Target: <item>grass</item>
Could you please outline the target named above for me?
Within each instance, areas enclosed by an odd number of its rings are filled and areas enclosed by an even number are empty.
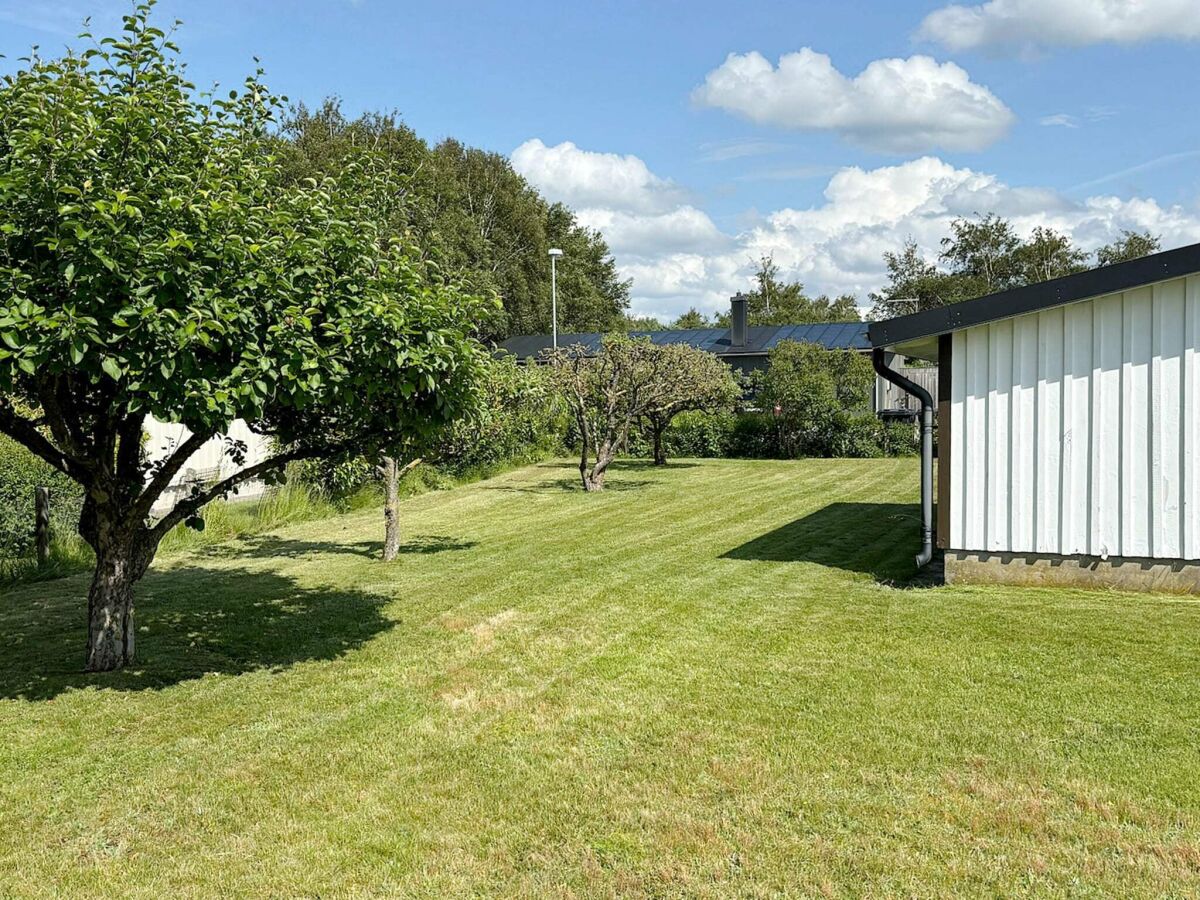
[[[913,587],[915,460],[817,461],[680,461],[666,469],[621,463],[603,496],[577,492],[570,464],[541,464],[473,485],[417,497],[404,504],[405,553],[391,566],[376,560],[381,516],[372,509],[167,557],[140,589],[139,668],[114,676],[81,676],[84,577],[20,586],[0,597],[0,628],[9,641],[0,674],[0,895],[424,895],[703,896],[842,895],[1188,895],[1200,892],[1200,604],[1180,597],[1037,589]]]
[[[181,523],[165,536],[159,547],[159,558],[262,534],[286,525],[330,517],[340,512],[356,511],[382,503],[382,488],[377,482],[369,482],[346,495],[333,499],[321,488],[295,477],[280,486],[268,489],[263,496],[250,500],[214,501],[203,508],[204,530],[197,531]],[[14,557],[0,556],[0,591],[23,584],[51,580],[92,570],[95,564],[94,552],[76,533],[54,534],[47,563],[41,566],[34,556]],[[445,490],[487,478],[545,458],[539,456],[535,459],[505,461],[450,474],[430,465],[421,465],[406,473],[399,482],[399,497],[406,499],[431,491]]]

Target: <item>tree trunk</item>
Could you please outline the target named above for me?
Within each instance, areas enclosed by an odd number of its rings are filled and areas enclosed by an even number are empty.
[[[98,550],[96,565],[88,597],[88,640],[85,669],[90,672],[104,672],[118,670],[134,661],[134,625],[133,586],[141,574],[132,543]]]
[[[399,472],[395,457],[385,456],[382,462],[383,477],[385,489],[384,517],[385,525],[385,537],[383,549],[383,561],[388,562],[395,560],[399,553],[400,538],[399,523]]]
[[[589,471],[586,466],[581,464],[581,469],[585,491],[590,492],[596,492],[603,491],[605,476],[608,467],[615,457],[616,453],[617,442],[611,442],[605,439],[597,448],[597,456],[595,465]]]
[[[663,433],[666,427],[653,426],[653,442],[654,464],[657,466],[665,466],[667,462],[663,445]]]
[[[581,452],[579,466],[579,470],[583,486],[585,491],[590,491],[594,489],[590,485],[590,468],[589,464],[590,460],[589,446],[586,438],[581,438]]]

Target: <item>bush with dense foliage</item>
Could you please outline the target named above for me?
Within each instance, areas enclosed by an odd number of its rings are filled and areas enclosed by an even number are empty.
[[[858,353],[826,349],[816,344],[784,341],[770,351],[767,369],[756,374],[757,404],[775,420],[778,432],[779,454],[784,457],[865,455],[871,440],[864,440],[865,416],[872,418],[870,402],[875,376],[870,361]]]
[[[511,355],[493,359],[485,368],[479,390],[479,403],[473,415],[459,420],[446,429],[438,443],[436,460],[444,471],[460,477],[475,471],[485,471],[512,463],[543,458],[561,452],[569,420],[567,411],[553,388],[550,371],[540,366],[519,364]]]
[[[82,501],[82,491],[74,481],[11,439],[0,434],[0,558],[17,558],[32,555],[34,542],[34,492],[37,487],[46,487],[50,489],[52,535],[66,537],[75,533]]]
[[[569,426],[567,413],[550,384],[550,373],[544,367],[521,365],[511,356],[490,358],[483,366],[477,384],[477,406],[472,415],[459,420],[432,436],[416,453],[425,461],[404,478],[408,489],[427,489],[451,484],[516,464],[542,459],[562,453]],[[379,479],[377,463],[362,456],[344,460],[306,462],[298,469],[301,479],[324,489],[339,504]]]
[[[663,433],[661,442],[668,455],[687,457],[796,458],[805,456],[866,457],[909,455],[917,452],[917,436],[912,424],[882,422],[869,408],[875,375],[869,362],[858,354],[827,350],[815,345],[784,342],[771,356],[769,367],[754,374],[755,395],[747,411],[687,412],[679,415]],[[631,455],[644,457],[653,455],[653,440],[648,428],[631,433],[627,449]]]

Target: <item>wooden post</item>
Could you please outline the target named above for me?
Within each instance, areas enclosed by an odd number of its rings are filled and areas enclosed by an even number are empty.
[[[44,566],[49,562],[50,541],[50,498],[49,489],[45,487],[36,487],[35,492],[35,537],[38,566]]]

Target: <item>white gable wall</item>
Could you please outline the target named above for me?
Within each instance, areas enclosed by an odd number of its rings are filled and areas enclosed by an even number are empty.
[[[952,349],[949,547],[954,550],[1200,560],[1200,284],[1198,274],[954,332]]]
[[[210,484],[231,476],[241,469],[261,462],[270,456],[271,444],[269,439],[251,431],[243,420],[234,420],[226,437],[246,443],[245,466],[237,466],[225,453],[225,436],[219,436],[208,441],[193,453],[183,468],[157,502],[153,511],[158,515],[169,511],[178,500],[189,493],[193,483]],[[145,426],[145,449],[148,460],[157,461],[167,458],[191,433],[183,425],[160,422],[148,417]],[[262,481],[248,481],[231,494],[231,498],[247,499],[259,496],[265,491]]]

